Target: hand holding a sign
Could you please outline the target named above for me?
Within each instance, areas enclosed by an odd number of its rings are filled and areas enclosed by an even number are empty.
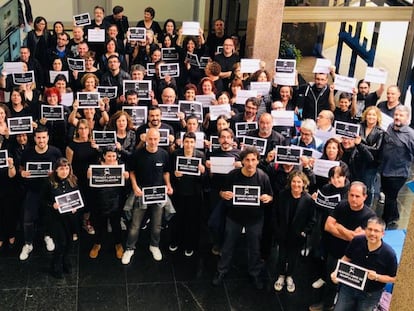
[[[220,191],[220,195],[222,199],[227,200],[231,200],[233,199],[233,195],[234,195],[232,191]]]
[[[330,274],[331,279],[334,284],[338,284],[339,282],[337,278],[337,273],[338,271],[336,270],[334,271]]]

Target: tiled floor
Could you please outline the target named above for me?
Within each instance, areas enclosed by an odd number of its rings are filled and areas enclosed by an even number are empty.
[[[51,255],[47,253],[43,243],[39,241],[27,262],[20,262],[18,258],[19,248],[1,250],[0,258],[0,311],[19,310],[85,310],[89,311],[96,310],[190,310],[248,310],[297,311],[308,310],[308,306],[317,300],[321,293],[311,288],[314,270],[312,260],[303,256],[299,260],[299,270],[295,279],[297,292],[290,294],[284,290],[278,294],[272,289],[275,278],[276,248],[267,263],[265,272],[266,288],[261,291],[254,289],[247,276],[246,252],[243,237],[234,258],[232,269],[222,286],[212,287],[211,282],[218,258],[210,253],[208,242],[202,243],[201,251],[190,258],[185,257],[180,250],[173,254],[167,250],[165,231],[162,237],[164,242],[161,246],[164,257],[161,262],[155,262],[148,250],[148,231],[141,235],[136,253],[130,266],[124,266],[115,257],[115,252],[109,237],[96,260],[89,259],[88,255],[92,242],[91,237],[82,233],[80,241],[75,245],[71,259],[75,270],[62,280],[55,280],[48,272]],[[404,188],[399,197],[402,207],[400,228],[406,226],[414,195]]]

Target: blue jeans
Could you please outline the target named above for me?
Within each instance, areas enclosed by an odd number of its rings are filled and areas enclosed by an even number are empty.
[[[140,229],[141,223],[146,213],[147,209],[143,209],[141,203],[138,203],[138,206],[134,207],[132,214],[132,219],[128,234],[126,245],[126,249],[135,249],[135,245],[138,240]],[[158,204],[151,204],[147,206],[151,211],[151,230],[150,245],[158,247],[159,245],[161,229],[162,221],[163,210],[163,206]],[[137,200],[141,200],[142,203],[142,200],[140,196]]]
[[[334,311],[372,311],[374,307],[378,304],[381,297],[383,291],[382,289],[377,291],[371,292],[367,292],[356,289],[346,285],[341,283],[339,291],[338,299]]]
[[[263,218],[258,222],[253,224],[245,225],[246,236],[247,240],[248,264],[248,271],[250,276],[258,277],[262,269],[263,265],[260,256],[260,243],[263,225]],[[243,225],[235,222],[227,217],[226,222],[224,241],[221,251],[221,257],[218,263],[218,273],[226,274],[229,271],[234,249],[238,239],[240,236],[242,231]]]

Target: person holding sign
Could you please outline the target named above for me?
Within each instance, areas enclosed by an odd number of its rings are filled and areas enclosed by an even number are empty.
[[[371,83],[362,79],[358,81],[357,87],[358,91],[357,96],[357,107],[356,118],[359,119],[361,118],[362,114],[368,107],[372,106],[376,106],[376,104],[378,100],[382,95],[384,91],[384,85],[385,84],[381,83],[378,89],[374,92],[370,92],[370,89]]]
[[[378,305],[386,283],[394,283],[396,279],[397,267],[398,267],[396,255],[392,247],[382,240],[385,229],[385,224],[383,220],[377,217],[373,217],[367,220],[367,225],[365,229],[365,235],[356,236],[349,244],[341,260],[345,262],[349,262],[367,270],[367,279],[363,290],[355,288],[349,285],[342,283],[338,275],[338,271],[333,272],[331,276],[334,282],[341,282],[339,293],[335,309],[337,311],[372,310]]]
[[[339,98],[338,107],[335,108],[334,115],[335,120],[350,123],[354,123],[354,119],[356,115],[356,91],[354,88],[354,94],[346,93],[344,92],[340,93]]]
[[[243,167],[230,172],[226,181],[219,194],[224,203],[228,208],[223,246],[221,250],[221,256],[217,266],[217,272],[212,282],[216,286],[221,284],[225,276],[230,269],[233,254],[236,243],[244,227],[246,232],[248,253],[248,271],[255,289],[263,289],[263,283],[260,277],[263,265],[260,256],[260,245],[264,216],[264,205],[272,203],[273,198],[273,194],[269,178],[266,173],[257,167],[259,163],[260,155],[256,148],[252,147],[246,147],[240,154],[240,156]],[[242,191],[235,191],[236,188]]]
[[[171,182],[175,190],[173,198],[173,202],[177,212],[174,218],[172,218],[170,227],[172,234],[172,238],[169,249],[174,252],[178,247],[182,247],[185,251],[185,256],[190,257],[198,248],[200,233],[201,215],[201,211],[203,204],[202,193],[203,195],[203,181],[205,174],[205,158],[204,153],[195,148],[196,140],[196,135],[192,132],[186,132],[183,137],[183,147],[175,151],[172,156],[172,162],[173,168]]]
[[[7,124],[7,118],[10,117],[10,111],[8,107],[4,104],[0,102],[0,149],[3,150],[7,149],[8,145],[9,137],[9,130]]]
[[[379,169],[381,153],[383,145],[384,131],[381,127],[382,115],[379,109],[375,106],[368,106],[362,114],[362,120],[360,129],[361,143],[365,145],[375,160],[367,164],[361,180],[367,186],[368,192],[368,197],[366,203],[368,206],[372,206],[373,197],[375,193],[375,189],[374,189],[376,177]]]
[[[279,254],[277,268],[279,276],[274,285],[275,291],[281,291],[286,281],[287,291],[291,293],[295,291],[295,284],[293,279],[300,250],[306,242],[306,237],[310,234],[315,223],[314,214],[314,206],[312,198],[306,191],[309,181],[305,173],[295,170],[289,174],[286,189],[282,190],[276,203],[276,230],[275,235],[279,245]]]
[[[309,311],[318,311],[326,309],[333,310],[334,300],[337,290],[336,285],[331,281],[329,277],[332,271],[334,271],[337,264],[338,259],[342,258],[349,243],[355,237],[365,233],[364,229],[369,218],[375,216],[375,212],[364,204],[367,195],[366,193],[366,187],[362,182],[356,181],[351,184],[348,194],[347,200],[339,203],[335,209],[332,215],[327,218],[325,225],[325,231],[327,232],[325,245],[328,253],[327,260],[327,273],[326,284],[322,295],[323,299],[320,303],[309,306]]]
[[[94,244],[89,253],[89,257],[93,259],[97,258],[104,238],[104,233],[107,227],[108,220],[111,226],[115,244],[116,258],[121,259],[124,251],[121,242],[121,209],[120,207],[123,202],[122,196],[124,192],[122,187],[115,185],[108,184],[100,188],[95,188],[94,194],[95,196],[95,208],[92,212],[92,217],[94,220],[95,227]],[[102,159],[100,163],[103,166],[118,166],[118,153],[116,148],[111,146],[103,149],[102,154]],[[88,173],[88,179],[95,178],[92,174],[92,170],[89,166]],[[129,172],[123,172],[123,178],[128,179],[129,177]]]
[[[52,166],[62,155],[59,149],[48,144],[49,138],[47,127],[39,126],[35,131],[34,138],[35,142],[35,146],[28,148],[23,152],[19,170],[22,177],[26,182],[26,193],[23,205],[24,220],[23,221],[24,237],[25,243],[19,257],[21,261],[26,260],[33,249],[33,242],[35,235],[35,225],[39,223],[39,213],[41,205],[41,190],[47,177],[51,170]],[[45,235],[44,238],[46,245],[48,251],[53,251],[55,246],[49,233],[48,226],[45,226],[44,231]],[[30,161],[33,165],[28,165]]]
[[[367,145],[361,143],[362,141],[361,137],[359,136],[354,138],[346,137],[342,137],[342,145],[344,153],[343,152],[342,161],[348,165],[350,176],[349,176],[351,181],[358,180],[362,181],[364,178],[366,169],[374,160],[372,153],[368,149]]]
[[[56,202],[55,197],[69,193],[78,190],[76,177],[73,173],[71,165],[66,158],[59,158],[54,164],[53,170],[43,193],[43,202],[47,221],[51,231],[55,246],[51,267],[51,275],[59,279],[63,278],[63,272],[71,274],[72,270],[72,266],[70,258],[70,252],[72,248],[72,236],[75,222],[77,221],[76,214],[76,209],[63,213],[59,212],[60,205]]]
[[[16,230],[18,219],[18,214],[19,210],[16,205],[17,201],[14,195],[16,193],[13,188],[16,187],[16,168],[12,157],[5,157],[8,155],[7,151],[2,149],[2,153],[0,171],[0,199],[1,203],[0,212],[0,251],[2,248],[7,238],[10,247],[13,247],[15,243]],[[1,117],[1,107],[0,109],[0,119]]]
[[[145,148],[137,149],[130,159],[129,167],[130,177],[134,198],[134,202],[132,214],[132,219],[128,234],[125,251],[122,258],[122,263],[126,265],[130,263],[131,258],[134,254],[135,250],[135,245],[138,239],[140,230],[141,223],[146,213],[147,209],[151,209],[151,225],[152,223],[150,243],[149,249],[153,256],[154,260],[158,261],[162,260],[162,254],[159,247],[162,219],[164,209],[170,204],[168,196],[166,202],[162,203],[144,204],[144,195],[143,188],[152,187],[162,187],[168,195],[173,195],[173,190],[170,179],[169,154],[163,149],[159,148],[160,134],[156,128],[150,128],[145,136]]]

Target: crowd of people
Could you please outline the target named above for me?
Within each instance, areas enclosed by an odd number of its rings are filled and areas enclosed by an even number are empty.
[[[373,292],[368,308],[377,302],[386,282],[394,282],[396,273],[395,255],[381,240],[386,226],[390,229],[395,228],[399,219],[397,197],[408,176],[414,153],[414,132],[409,126],[410,110],[399,102],[400,90],[393,84],[386,89],[387,99],[377,104],[385,89],[382,83],[376,91],[370,90],[370,82],[361,80],[352,94],[342,93],[335,97],[335,73],[315,73],[314,81],[294,86],[276,85],[264,67],[251,74],[241,73],[242,50],[240,37],[227,35],[222,19],[214,21],[214,30],[205,41],[202,28],[197,36],[184,35],[172,19],[166,20],[163,28],[154,20],[155,12],[150,6],[144,10],[144,18],[136,26],[146,28],[146,40],[130,40],[128,19],[122,7],[116,5],[107,17],[103,8],[96,5],[91,25],[72,27],[72,39],[60,21],[55,22],[50,33],[45,17],[36,17],[20,53],[23,71],[33,71],[35,80],[18,85],[11,74],[3,71],[0,86],[11,95],[9,102],[0,104],[0,150],[7,150],[0,171],[0,247],[15,246],[18,223],[24,232],[20,260],[27,260],[32,251],[36,234],[42,235],[48,251],[54,252],[51,272],[57,279],[71,271],[69,252],[72,243],[79,238],[81,228],[95,238],[88,257],[97,259],[109,224],[113,235],[115,256],[126,266],[132,259],[141,228],[150,226],[149,251],[157,262],[163,258],[159,244],[163,224],[168,223],[170,252],[182,251],[188,258],[198,252],[201,225],[208,226],[213,254],[220,256],[212,284],[219,285],[231,267],[232,255],[239,235],[245,231],[248,251],[248,272],[256,289],[264,288],[261,273],[276,240],[279,252],[274,290],[294,292],[297,262],[300,255],[313,257],[317,263],[319,277],[311,286],[326,290],[324,301],[309,310],[333,310],[335,295],[337,291],[335,270],[338,259],[358,263],[369,270],[366,293],[355,300],[366,302]],[[93,177],[91,165],[108,167],[123,165],[122,184],[96,188],[90,181]],[[56,197],[76,191],[80,191],[84,207],[63,213]],[[77,93],[96,93],[100,87],[116,87],[114,96],[100,96],[95,107],[84,107]],[[239,103],[237,91],[251,88],[251,82],[270,82],[268,91]],[[10,134],[8,119],[29,117],[32,121],[33,132]],[[360,125],[359,131],[354,137],[337,135],[334,121]],[[380,218],[374,216],[373,203],[379,180],[385,197],[384,211]],[[145,99],[139,89],[124,90],[124,81],[150,81],[151,87]],[[303,150],[298,163],[281,161],[277,151],[298,149]],[[43,106],[63,106],[62,120],[49,120],[43,114]],[[99,131],[114,132],[116,138],[113,144],[100,145],[94,133]],[[273,111],[293,111],[292,125],[278,124]],[[337,310],[357,310],[344,307],[354,293],[341,287]],[[161,73],[160,65],[179,63],[179,74],[175,77]],[[105,29],[105,43],[87,39],[90,29]],[[150,203],[148,189],[164,189],[165,200]],[[171,110],[180,103],[202,103],[202,109]],[[69,58],[84,60],[84,70],[72,70],[68,63]],[[130,107],[145,107],[145,116],[137,121]],[[356,251],[379,254],[376,258],[366,260]],[[393,120],[385,130],[380,126],[384,115]],[[194,55],[208,60],[204,65],[192,61]],[[30,163],[44,163],[46,167],[34,169]],[[128,230],[126,242],[122,240],[122,228]],[[177,57],[172,60],[165,53],[165,48]]]

